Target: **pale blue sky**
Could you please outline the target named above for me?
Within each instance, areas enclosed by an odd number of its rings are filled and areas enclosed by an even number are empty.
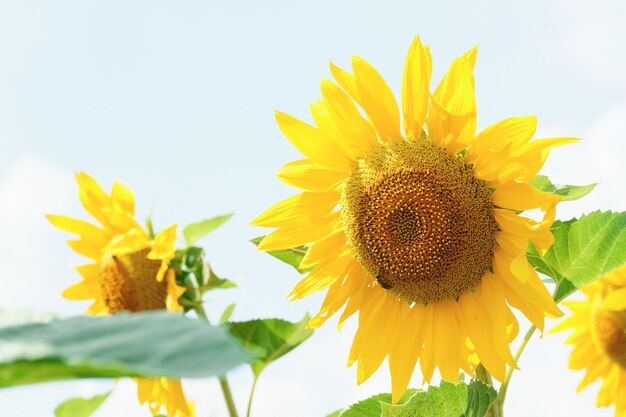
[[[272,110],[279,109],[308,120],[308,103],[319,97],[319,79],[329,76],[328,59],[347,67],[354,52],[374,64],[398,93],[404,57],[413,36],[419,33],[433,52],[434,82],[438,81],[453,57],[480,43],[476,75],[480,128],[512,115],[538,114],[541,134],[583,136],[586,142],[555,152],[546,169],[556,182],[604,182],[588,200],[562,208],[559,215],[564,218],[594,208],[626,210],[626,198],[622,192],[626,171],[620,162],[626,150],[626,55],[624,51],[626,8],[623,2],[545,1],[505,2],[490,1],[388,2],[358,1],[175,2],[155,1],[26,1],[0,1],[0,238],[4,275],[0,306],[80,314],[85,305],[61,299],[60,291],[78,278],[68,265],[82,261],[64,245],[65,236],[51,228],[42,217],[47,212],[84,216],[77,202],[72,172],[84,169],[108,187],[113,179],[123,179],[135,190],[141,216],[153,209],[157,225],[182,224],[233,211],[237,214],[227,225],[203,241],[215,270],[239,283],[242,288],[213,294],[207,303],[214,314],[231,302],[237,302],[234,319],[276,316],[295,320],[319,306],[321,294],[292,304],[285,297],[298,278],[293,270],[256,251],[246,240],[265,232],[246,226],[250,219],[272,203],[294,192],[273,178],[281,164],[299,157],[274,124]],[[258,387],[255,416],[317,417],[390,387],[385,367],[361,387],[355,387],[355,369],[344,367],[354,325],[337,334],[332,320],[309,341],[266,372]],[[595,392],[573,393],[580,376],[564,369],[569,348],[561,344],[563,337],[549,335],[532,343],[511,386],[507,416],[547,415],[610,416],[612,412],[593,408]],[[0,404],[14,416],[51,417],[55,405],[71,395],[96,393],[108,388],[109,382],[79,381],[0,390]],[[188,384],[202,416],[225,416],[215,381],[201,381]],[[122,384],[97,416],[148,415],[137,411],[132,384]],[[248,369],[240,368],[232,376],[238,401],[243,405],[250,380]]]

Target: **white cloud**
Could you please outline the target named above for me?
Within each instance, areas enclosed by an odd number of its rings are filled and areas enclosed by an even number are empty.
[[[66,260],[68,254],[62,242],[63,236],[50,225],[44,217],[44,213],[67,212],[74,203],[75,188],[71,174],[57,165],[36,156],[24,156],[13,163],[0,183],[0,228],[2,235],[0,242],[0,250],[3,260],[3,280],[10,282],[0,293],[0,304],[3,308],[18,309],[58,310],[60,295],[63,286],[67,284],[72,273],[67,267],[68,263],[53,255],[58,254]],[[52,278],[60,276],[68,276],[68,280],[57,281]]]

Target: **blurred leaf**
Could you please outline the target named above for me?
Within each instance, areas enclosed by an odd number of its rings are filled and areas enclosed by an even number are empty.
[[[327,415],[326,417],[340,417],[343,411],[342,409],[341,409]]]
[[[121,313],[111,316],[88,317],[84,316],[15,325],[6,324],[0,328],[0,387],[75,378],[113,378],[127,376],[207,377],[222,374],[238,365],[249,361],[250,355],[243,352],[224,328],[214,326],[176,314],[159,311],[138,313]]]
[[[112,392],[107,392],[107,393],[94,396],[90,398],[75,398],[69,399],[57,406],[54,412],[55,417],[89,417],[100,407]]]
[[[195,223],[189,224],[184,228],[183,233],[187,246],[191,246],[200,239],[208,234],[226,222],[232,217],[233,213],[218,216]]]
[[[294,323],[280,319],[260,319],[243,322],[234,322],[229,325],[231,334],[242,344],[245,349],[251,351],[256,357],[250,362],[255,378],[272,362],[286,354],[295,348],[312,335],[313,330],[304,328],[310,319],[308,313],[300,322]]]
[[[491,403],[495,398],[495,389],[486,387],[482,382],[472,381],[469,386],[462,381],[455,385],[449,382],[442,381],[439,387],[435,386],[430,386],[427,391],[414,389],[407,390],[398,404],[391,404],[391,394],[379,394],[357,403],[342,412],[336,412],[326,417],[471,417],[483,417]]]
[[[580,186],[552,184],[548,177],[543,175],[538,175],[529,182],[535,188],[540,191],[552,193],[561,197],[561,201],[571,201],[579,199],[590,193],[598,184],[596,183]]]
[[[230,288],[237,287],[237,284],[230,280],[225,278],[220,278],[214,273],[212,269],[209,269],[209,278],[207,283],[203,289],[203,293],[204,292],[216,289],[225,289]]]
[[[219,322],[219,324],[225,324],[230,318],[233,312],[235,307],[235,303],[232,303],[226,307],[221,316]]]
[[[540,272],[553,278],[557,283],[557,290],[555,294],[555,300],[560,301],[575,291],[589,284],[616,269],[626,264],[626,212],[605,212],[595,211],[580,218],[563,222],[555,221],[551,229],[556,241],[545,255],[541,256],[533,245],[529,245],[527,256],[530,263]]]
[[[287,249],[279,250],[267,251],[266,253],[288,264],[297,270],[298,272],[303,273],[310,271],[312,267],[301,269],[300,270],[299,266],[308,249],[306,246],[299,246]],[[265,236],[261,236],[250,240],[256,246],[258,246]]]
[[[473,380],[469,383],[467,405],[465,412],[464,417],[483,417],[486,413],[490,406],[495,400],[497,396],[497,392],[492,388],[479,381]]]

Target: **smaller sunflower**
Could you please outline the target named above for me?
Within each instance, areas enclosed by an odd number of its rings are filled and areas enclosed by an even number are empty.
[[[572,310],[572,315],[563,321],[551,331],[555,332],[572,329],[573,333],[565,342],[574,346],[569,362],[569,367],[575,370],[586,369],[586,373],[576,390],[580,391],[596,380],[603,380],[597,399],[597,407],[615,406],[615,417],[626,417],[626,266],[587,286],[582,291],[588,298],[582,301],[572,301],[562,303]]]
[[[69,246],[76,252],[92,260],[92,262],[76,268],[84,280],[67,288],[63,293],[64,298],[75,300],[95,300],[87,310],[87,314],[98,315],[114,314],[123,311],[134,312],[163,309],[183,312],[178,300],[185,290],[176,284],[174,271],[168,267],[175,252],[176,225],[169,226],[152,239],[134,217],[135,202],[131,188],[120,182],[114,182],[111,193],[107,194],[93,178],[84,173],[78,173],[76,177],[79,187],[79,197],[85,209],[100,225],[65,216],[47,215],[48,220],[59,229],[80,236],[77,240],[68,241]],[[158,414],[164,407],[169,417],[190,417],[194,415],[192,407],[187,403],[179,380],[162,378],[134,378],[138,385],[138,396],[141,403],[148,403],[151,413]]]

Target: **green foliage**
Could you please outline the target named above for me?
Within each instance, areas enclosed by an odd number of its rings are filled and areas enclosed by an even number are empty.
[[[219,322],[219,324],[225,324],[230,318],[231,317],[235,307],[235,303],[232,303],[226,307],[221,316]]]
[[[112,378],[126,376],[206,377],[223,374],[234,367],[249,360],[250,356],[231,338],[225,328],[214,326],[176,314],[158,311],[139,313],[122,313],[111,316],[89,317],[85,316],[17,324],[13,326],[4,319],[0,334],[0,387],[75,378]]]
[[[100,407],[109,396],[111,392],[109,392],[89,398],[75,398],[69,399],[57,406],[54,412],[55,417],[89,417]]]
[[[391,394],[379,394],[355,404],[343,412],[338,411],[326,417],[483,417],[491,403],[495,400],[496,396],[495,390],[478,381],[473,381],[468,385],[462,381],[455,385],[449,382],[442,381],[439,387],[435,386],[430,386],[427,391],[414,389],[408,390],[397,404],[391,404]]]
[[[179,285],[185,287],[186,291],[179,300],[186,312],[191,310],[202,302],[202,297],[206,292],[217,289],[225,289],[238,286],[234,282],[228,279],[217,276],[206,260],[206,255],[203,248],[191,246],[181,250],[177,250],[174,257],[170,263],[170,267],[174,270],[176,276],[176,280]]]
[[[561,201],[571,201],[579,199],[590,193],[597,185],[597,183],[582,186],[564,185],[553,184],[546,175],[538,175],[529,182],[535,188],[540,191],[552,193],[561,197]]]
[[[481,382],[473,380],[469,383],[468,392],[467,405],[464,417],[483,417],[486,413],[492,403],[496,400],[497,392],[492,387],[488,386]]]
[[[230,219],[233,215],[233,213],[218,216],[187,225],[183,230],[183,234],[187,246],[192,246],[200,239],[216,229]]]
[[[542,257],[531,243],[527,255],[530,263],[540,272],[553,278],[557,284],[557,289],[555,293],[555,300],[560,301],[576,290],[582,288],[612,271],[626,264],[626,212],[615,213],[595,211],[580,218],[562,222],[556,220],[551,229],[555,239],[553,246]]]
[[[312,335],[313,330],[304,328],[310,319],[309,315],[306,315],[300,322],[294,323],[280,319],[260,319],[243,322],[234,322],[229,325],[231,334],[242,344],[245,349],[250,351],[255,354],[255,358],[249,363],[256,378],[271,363],[294,349]]]
[[[313,268],[299,268],[300,264],[306,253],[309,247],[306,246],[297,246],[289,249],[268,251],[266,252],[270,255],[295,268],[298,272],[303,273],[310,271]],[[252,243],[258,246],[265,236],[261,236],[251,240]]]

